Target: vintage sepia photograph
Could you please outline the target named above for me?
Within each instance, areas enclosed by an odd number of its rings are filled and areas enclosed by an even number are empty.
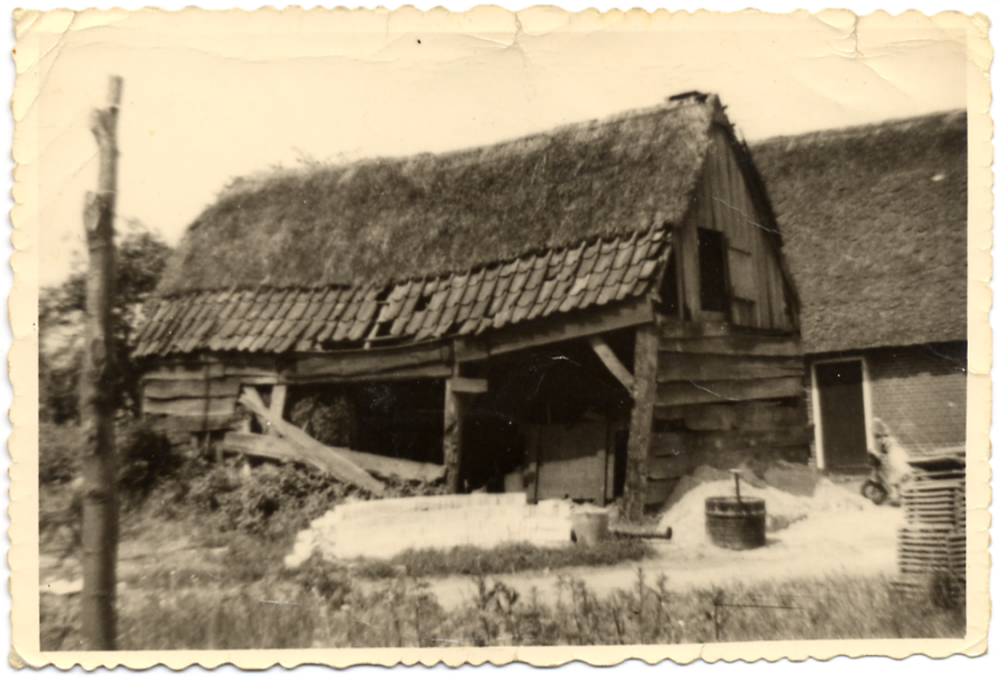
[[[15,390],[11,517],[15,664],[170,666],[438,663],[663,660],[982,654],[988,626],[990,148],[988,19],[964,14],[658,14],[484,7],[462,14],[414,10],[15,12],[17,50],[11,381]]]

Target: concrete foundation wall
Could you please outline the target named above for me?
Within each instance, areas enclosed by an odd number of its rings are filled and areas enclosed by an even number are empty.
[[[375,557],[388,558],[409,548],[448,548],[467,545],[489,548],[507,542],[526,542],[541,546],[570,544],[572,504],[560,501],[544,501],[529,506],[523,493],[496,494],[449,495],[366,501],[341,505],[314,521],[308,529],[299,534],[293,554],[285,562],[291,566],[297,565],[315,551],[331,558]]]

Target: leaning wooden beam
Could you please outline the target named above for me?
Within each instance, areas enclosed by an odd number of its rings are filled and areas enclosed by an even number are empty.
[[[634,393],[635,380],[631,372],[623,365],[607,342],[600,336],[593,336],[588,339],[590,344],[595,353],[611,373],[611,374],[617,378],[630,394]]]
[[[269,410],[272,421],[279,420],[283,418],[285,403],[287,395],[287,386],[283,385],[275,385],[272,389],[270,406]],[[267,432],[275,436],[277,433],[272,426]]]
[[[303,449],[311,458],[321,460],[327,472],[345,482],[349,482],[380,496],[385,493],[385,486],[362,469],[333,450],[321,444],[300,429],[280,419],[274,420],[257,391],[252,387],[245,389],[238,401],[279,434]]]
[[[287,439],[276,436],[269,436],[251,433],[233,432],[227,432],[222,442],[222,451],[235,453],[287,462],[297,462],[307,464],[325,473],[323,466],[301,452],[300,448]]]
[[[413,480],[432,483],[441,479],[445,473],[445,467],[441,465],[416,462],[324,445],[329,450],[354,463],[364,470],[384,478],[397,477],[404,480]],[[316,466],[311,458],[307,458],[298,452],[300,448],[286,438],[242,432],[228,432],[223,442],[223,449],[226,451],[285,461],[300,461]]]
[[[340,448],[331,448],[337,453],[367,471],[378,475],[384,478],[397,477],[404,480],[413,480],[431,483],[438,481],[445,475],[446,470],[443,465],[410,461],[381,455]]]

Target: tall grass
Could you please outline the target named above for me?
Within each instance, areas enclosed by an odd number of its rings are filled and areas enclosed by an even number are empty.
[[[226,649],[259,648],[663,644],[812,639],[963,637],[965,605],[940,606],[928,595],[902,595],[884,578],[832,578],[734,585],[674,592],[664,577],[650,583],[640,569],[631,587],[597,597],[580,578],[559,577],[556,603],[541,605],[534,594],[482,575],[475,577],[476,593],[471,601],[454,610],[444,611],[422,581],[401,575],[365,592],[355,587],[345,569],[324,572],[317,566],[312,573],[269,578],[248,584],[218,583],[156,590],[128,589],[121,599],[120,645],[122,649]],[[43,649],[72,648],[74,641],[65,619],[74,615],[66,607],[43,604]],[[52,623],[44,623],[47,609]]]

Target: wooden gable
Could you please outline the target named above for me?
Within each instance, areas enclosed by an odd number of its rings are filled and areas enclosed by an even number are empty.
[[[759,329],[794,330],[794,317],[789,287],[780,258],[777,230],[762,208],[764,196],[757,194],[748,178],[749,167],[728,128],[716,124],[712,130],[706,160],[685,221],[678,230],[678,248],[683,252],[677,282],[685,307],[684,318],[693,321],[728,321],[735,325]],[[724,308],[710,301],[712,291],[707,287],[724,289],[726,298]],[[706,249],[710,261],[716,248],[720,251],[718,263],[706,270]],[[721,234],[716,238],[705,237],[715,233]]]

